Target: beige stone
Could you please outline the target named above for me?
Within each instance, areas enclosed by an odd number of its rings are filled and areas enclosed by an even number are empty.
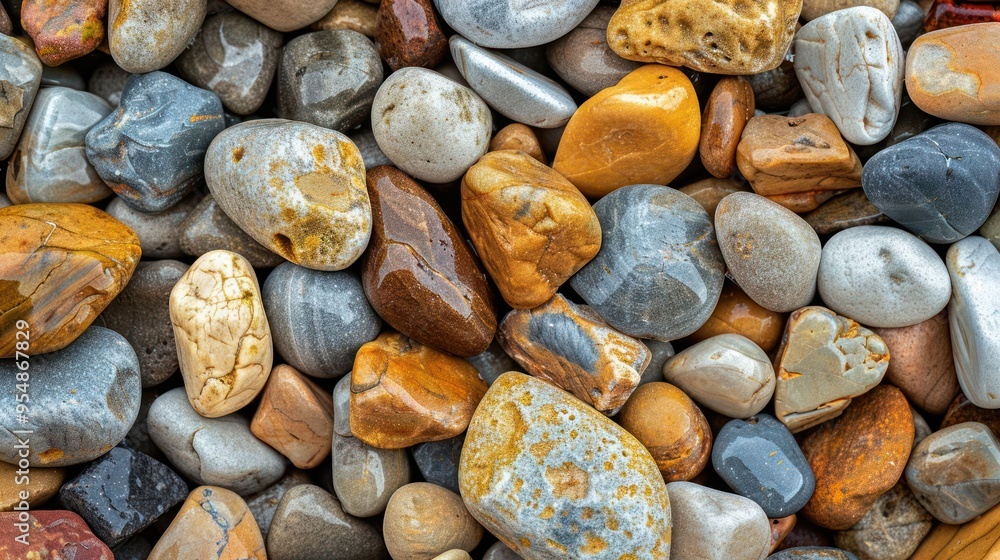
[[[387,505],[383,525],[383,531],[386,545],[393,560],[433,560],[439,555],[455,549],[471,552],[482,538],[483,528],[466,509],[461,497],[457,494],[440,486],[424,482],[415,482],[402,487],[395,492]]]
[[[860,6],[868,6],[879,10],[885,14],[890,19],[894,17],[899,6],[900,0],[803,0],[802,5],[801,18],[807,22],[832,12],[848,8]]]
[[[31,465],[26,471],[8,463],[0,462],[0,512],[11,512],[21,501],[20,493],[25,491],[29,493],[27,501],[30,507],[36,508],[44,503],[57,493],[61,487],[66,477],[65,469],[59,468],[44,468]]]

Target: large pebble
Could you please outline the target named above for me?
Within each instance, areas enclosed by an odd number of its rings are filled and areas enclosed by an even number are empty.
[[[108,0],[108,40],[110,53],[120,67],[131,73],[146,73],[164,68],[180,55],[199,31],[207,13],[207,0]]]
[[[1000,300],[997,296],[1000,291],[1000,252],[983,238],[974,236],[956,243],[949,249],[946,260],[952,283],[952,297],[949,307],[949,318],[952,347],[959,382],[963,392],[974,405],[991,410],[1000,408]]]
[[[104,19],[107,11],[107,0],[65,0],[58,2],[49,2],[42,0],[26,0],[19,5],[21,15],[20,22],[34,43],[34,47],[40,58],[47,66],[56,67],[69,60],[81,57],[97,49],[105,39]]]
[[[567,34],[546,46],[546,60],[553,71],[569,85],[586,96],[592,97],[605,88],[613,86],[629,73],[639,67],[640,63],[623,59],[613,52],[607,42],[607,30],[608,24],[616,9],[611,6],[597,6],[580,24]]]
[[[212,142],[205,157],[205,179],[216,202],[235,223],[258,242],[293,263],[316,270],[340,270],[355,262],[367,245],[371,231],[371,210],[365,183],[365,171],[360,153],[351,141],[341,133],[309,124],[275,119],[265,119],[242,123],[227,129]]]
[[[429,560],[451,550],[472,551],[481,539],[484,530],[464,506],[459,494],[427,482],[417,482],[402,487],[393,494],[386,508],[383,524],[385,543],[393,560]]]
[[[333,496],[318,486],[303,484],[290,489],[285,493],[277,507],[266,538],[269,560],[323,560],[335,558],[339,560],[381,560],[387,557],[384,541],[376,529],[367,523],[344,512],[340,502]]]
[[[571,278],[570,285],[611,326],[631,336],[669,341],[689,335],[704,324],[714,309],[722,289],[724,265],[716,243],[710,219],[702,207],[687,195],[666,187],[644,184],[618,189],[595,204],[594,209],[601,224],[603,240],[598,255]]]
[[[908,560],[933,526],[933,518],[920,504],[906,485],[901,482],[880,497],[865,516],[855,525],[849,529],[834,533],[834,541],[838,547],[856,554],[860,560]]]
[[[394,492],[411,481],[411,469],[407,449],[381,449],[370,446],[359,439],[334,434],[332,444],[332,484],[345,512],[358,517],[371,517],[383,512]]]
[[[177,515],[164,532],[147,560],[178,560],[185,558],[204,560],[266,560],[265,544],[258,526],[245,501],[238,495],[226,489],[213,486],[201,486],[191,491]]]
[[[541,45],[554,41],[576,27],[597,4],[599,0],[539,0],[526,4],[517,0],[435,0],[435,5],[448,25],[463,36],[484,47],[508,49]]]
[[[0,80],[3,84],[4,102],[0,108],[0,159],[7,159],[17,144],[40,84],[43,66],[33,50],[26,43],[7,35],[0,35]]]
[[[749,499],[689,482],[672,482],[667,485],[673,529],[671,536],[671,558],[715,560],[763,560],[769,553],[771,536],[770,523],[761,507]]]

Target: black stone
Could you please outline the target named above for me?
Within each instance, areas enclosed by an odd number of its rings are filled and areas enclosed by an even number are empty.
[[[768,556],[766,560],[858,560],[857,556],[849,552],[840,549],[828,547],[797,547],[784,550]]]
[[[144,538],[140,537],[134,537],[115,547],[112,551],[114,556],[114,560],[146,560],[152,550],[152,544]]]
[[[459,461],[465,438],[465,432],[458,436],[448,439],[418,444],[411,449],[419,470],[426,481],[448,489],[459,494],[458,473]]]

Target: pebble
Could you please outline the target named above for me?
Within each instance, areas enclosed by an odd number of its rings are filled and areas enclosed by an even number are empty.
[[[889,16],[874,7],[862,5],[833,11],[809,22],[796,33],[794,67],[810,105],[831,118],[846,140],[855,144],[868,145],[881,141],[892,131],[900,106],[904,76],[904,56],[901,44]]]
[[[441,28],[433,9],[432,0],[388,0],[380,3],[374,25],[374,35],[379,54],[393,71],[410,66],[417,66],[429,68],[436,66],[443,58],[448,46],[447,38]]]
[[[232,221],[219,206],[212,195],[208,193],[198,204],[178,227],[179,243],[182,250],[185,254],[197,257],[214,250],[227,250],[244,256],[255,268],[271,268],[285,262],[283,258],[257,242]]]
[[[738,494],[752,500],[761,507],[769,518],[779,518],[789,516],[800,510],[811,497],[815,488],[815,478],[795,439],[785,426],[770,414],[760,414],[744,420],[732,420],[725,425],[716,438],[712,453],[712,464],[719,476]]]
[[[696,343],[721,335],[739,335],[748,339],[765,352],[770,352],[776,348],[781,339],[784,329],[786,315],[768,310],[756,303],[734,283],[727,281],[724,285],[719,301],[708,320],[694,333],[689,336],[689,340]]]
[[[115,560],[146,560],[151,552],[153,547],[151,543],[142,536],[136,536],[117,546],[112,549]]]
[[[292,39],[282,50],[278,72],[277,114],[286,119],[304,122],[343,132],[347,132],[368,119],[376,93],[383,78],[382,68],[377,49],[370,39],[357,32],[343,29],[334,29],[309,33]]]
[[[753,90],[749,83],[744,78],[728,76],[721,79],[713,90],[705,106],[701,123],[702,127],[699,150],[701,161],[707,171],[717,178],[729,178],[737,168],[736,156],[737,148],[744,130],[749,120],[754,116],[755,106]]]
[[[482,378],[489,386],[502,374],[509,371],[520,371],[520,365],[516,362],[507,354],[495,339],[486,350],[481,354],[466,359],[477,369],[481,380]]]
[[[144,257],[151,259],[172,259],[181,258],[185,255],[180,245],[181,225],[200,203],[202,196],[199,192],[194,192],[183,198],[180,202],[166,210],[153,214],[137,210],[130,206],[122,197],[114,197],[105,209],[107,213],[133,230],[139,238]]]
[[[20,480],[18,473],[19,467],[15,464],[10,464],[0,461],[0,512],[7,512],[14,511],[14,507],[19,505],[22,501],[21,492],[27,490],[28,494],[26,501],[32,509],[37,509],[57,494],[66,478],[66,469],[60,468],[45,468],[32,466],[28,480]]]
[[[473,366],[463,359],[443,353],[398,333],[387,331],[358,351],[351,377],[350,424],[354,436],[375,447],[391,449],[408,447],[418,443],[454,437],[465,430],[487,387]]]
[[[705,417],[695,403],[679,388],[668,383],[654,381],[639,386],[621,409],[617,417],[618,424],[645,446],[655,461],[665,482],[693,479],[700,474],[709,461],[712,448],[712,432]]]
[[[167,3],[157,0],[108,0],[108,40],[110,53],[119,66],[129,72],[143,74],[162,69],[175,60],[194,39],[201,27],[207,12],[207,0],[180,0]],[[155,100],[154,106],[162,106],[168,97]]]
[[[456,180],[487,151],[492,127],[492,116],[486,103],[472,90],[432,70],[410,67],[393,72],[379,87],[370,113],[378,118],[372,118],[373,133],[380,148],[387,157],[403,171],[417,179],[434,183],[444,183]]]
[[[848,530],[835,532],[834,539],[837,547],[853,553],[861,560],[908,560],[934,525],[932,517],[920,504],[905,484],[898,484],[879,498],[865,516],[855,525]]]
[[[803,439],[801,448],[811,467],[816,479],[816,488],[813,496],[801,511],[803,516],[822,527],[837,530],[849,529],[862,519],[881,495],[889,491],[901,477],[913,445],[914,433],[912,414],[904,396],[898,389],[889,385],[880,385],[856,399],[837,420],[826,423]],[[865,468],[856,468],[862,461]]]
[[[801,18],[807,21],[814,20],[833,12],[850,8],[865,6],[879,10],[889,18],[893,18],[897,12],[901,0],[803,0]]]
[[[984,238],[973,236],[952,245],[947,254],[946,261],[952,283],[952,297],[949,307],[950,334],[958,379],[963,392],[973,404],[981,408],[994,409],[1000,408],[1000,300],[996,296],[1000,291],[1000,253]]]
[[[205,179],[216,203],[240,228],[261,244],[291,262],[316,270],[342,270],[359,258],[367,245],[371,232],[371,210],[364,179],[365,170],[360,153],[351,141],[339,132],[304,123],[275,119],[262,119],[239,124],[227,129],[212,142],[205,157]]]
[[[556,82],[503,55],[478,46],[459,35],[453,35],[449,41],[452,57],[462,76],[474,91],[495,110],[514,121],[541,128],[555,128],[565,125],[578,108],[571,95]]]
[[[291,488],[283,495],[275,513],[266,540],[269,560],[325,560],[331,558],[342,560],[380,560],[388,557],[382,537],[376,529],[367,523],[344,512],[340,503],[334,496],[317,486],[308,483]]]
[[[176,60],[177,69],[185,79],[197,87],[211,91],[219,97],[226,110],[239,115],[248,115],[258,110],[262,105],[270,87],[277,68],[283,40],[281,34],[237,11],[229,11],[208,16],[191,44]]]
[[[700,180],[678,189],[685,194],[689,195],[704,208],[714,222],[714,214],[719,202],[726,196],[734,192],[738,192],[747,190],[744,185],[730,178],[722,179],[712,177]]]
[[[13,31],[13,26],[11,20],[4,7],[0,5],[0,33],[7,35],[12,35]]]
[[[164,71],[130,76],[122,93],[118,109],[91,128],[86,135],[86,156],[106,184],[135,209],[145,212],[161,212],[177,204],[202,180],[202,166],[204,155],[214,137],[225,128],[222,106],[216,95],[188,84]]]
[[[28,546],[14,539],[23,534],[14,524],[20,523],[20,512],[0,513],[0,555],[9,558],[73,558],[77,560],[115,560],[111,550],[92,533],[84,520],[71,511],[25,511],[27,525],[29,529]]]
[[[1000,147],[989,136],[972,126],[960,123],[950,123],[937,126],[882,151],[871,158],[865,166],[862,180],[866,196],[886,215],[930,243],[953,243],[973,233],[987,220],[1000,192]]]
[[[113,193],[99,176],[85,156],[85,137],[88,130],[111,112],[111,108],[105,101],[93,94],[62,87],[46,87],[39,92],[21,134],[20,139],[7,167],[6,193],[15,204],[35,202],[93,203],[108,197]]]
[[[443,553],[455,549],[472,551],[482,538],[483,528],[466,509],[459,494],[427,482],[417,482],[403,486],[394,492],[386,508],[383,524],[385,543],[393,560],[422,560],[434,558]]]
[[[41,85],[43,87],[65,87],[79,91],[83,91],[86,87],[86,83],[81,74],[70,65],[55,67],[43,66]]]
[[[768,556],[766,560],[859,560],[855,555],[849,552],[835,548],[825,547],[816,547],[809,546],[805,547],[797,547],[783,550],[775,554]]]
[[[669,341],[689,335],[702,326],[711,314],[722,290],[724,266],[708,215],[701,206],[687,195],[666,187],[646,184],[619,189],[595,203],[594,209],[601,223],[603,237],[602,246],[596,257],[571,278],[570,285],[599,315],[613,327],[631,336]]]
[[[607,30],[608,24],[616,9],[611,6],[597,6],[582,22],[567,34],[547,45],[546,50],[546,60],[553,71],[565,82],[573,88],[588,97],[592,97],[602,90],[615,85],[630,72],[638,68],[641,64],[637,62],[624,59],[613,52],[607,42]]]
[[[498,541],[488,548],[483,556],[483,560],[521,560],[521,556],[514,552],[502,542]]]
[[[6,84],[4,88],[5,101],[0,112],[0,159],[8,159],[17,144],[40,84],[43,66],[33,50],[27,44],[8,35],[0,35],[0,81]]]
[[[730,276],[753,301],[770,311],[788,312],[809,304],[815,295],[817,275],[821,257],[821,245],[817,234],[802,218],[778,204],[754,193],[738,192],[727,196],[720,202],[715,215],[715,227],[720,249]]]
[[[170,293],[169,307],[180,367],[188,397],[195,411],[208,418],[216,418],[239,410],[254,400],[263,388],[271,371],[273,354],[270,330],[265,314],[255,273],[249,262],[237,254],[226,251],[212,251],[197,259],[177,282]]]
[[[854,189],[832,198],[804,216],[805,221],[820,235],[830,235],[852,227],[881,224],[890,221],[876,206],[870,202],[862,189]]]
[[[763,110],[772,111],[785,109],[805,97],[791,61],[783,60],[779,66],[774,69],[746,76],[754,91],[757,110]]]
[[[473,560],[469,553],[463,550],[459,549],[453,549],[434,557],[434,560]]]
[[[981,516],[968,523],[959,526],[944,524],[937,524],[924,540],[912,556],[910,560],[988,560],[1000,553],[1000,534],[997,529],[1000,524],[1000,506],[996,506]]]
[[[909,49],[912,43],[923,31],[923,25],[926,15],[922,7],[916,2],[912,0],[900,0],[895,14],[892,18],[892,23],[904,49]]]
[[[880,383],[885,374],[889,362],[890,350],[879,336],[850,319],[818,306],[809,306],[793,312],[789,318],[785,334],[775,359],[777,380],[774,396],[775,416],[796,433],[841,415],[854,398],[867,392]]]
[[[980,423],[969,422],[953,425],[933,433],[914,448],[905,471],[906,482],[924,508],[940,522],[955,525],[965,523],[984,513],[1000,502],[1000,445],[988,427]]]
[[[942,429],[964,422],[976,422],[981,423],[989,427],[996,437],[1000,432],[1000,410],[981,408],[975,405],[960,391],[950,405],[944,415],[939,428]]]
[[[34,43],[35,50],[42,62],[48,66],[54,67],[68,61],[85,55],[95,50],[105,39],[104,20],[107,8],[107,1],[73,0],[56,3],[32,0],[28,0],[21,3],[21,24]]]
[[[720,334],[697,343],[678,353],[665,364],[662,370],[665,380],[677,386],[703,406],[731,418],[749,418],[763,410],[770,401],[775,389],[775,373],[767,354],[749,339],[738,334]],[[769,517],[781,517],[784,515],[773,515]]]
[[[422,443],[415,445],[411,449],[414,460],[421,474],[426,481],[437,485],[456,493],[459,493],[458,473],[459,461],[465,438],[464,433],[455,437],[444,440]]]
[[[332,456],[332,484],[345,512],[358,517],[370,517],[383,513],[394,492],[411,481],[411,469],[408,455],[405,449],[381,449],[370,446],[359,439],[335,434],[333,438]]]
[[[372,206],[372,235],[362,266],[362,282],[365,294],[375,311],[393,328],[422,344],[463,357],[481,354],[488,346],[496,333],[497,323],[486,278],[464,238],[432,196],[415,181],[394,167],[380,165],[367,173],[368,192]]]
[[[829,239],[823,249],[818,276],[818,291],[825,304],[835,311],[872,327],[908,327],[930,319],[946,307],[951,295],[951,286],[946,266],[934,249],[914,235],[896,228],[881,226],[858,226],[839,232]]]
[[[673,523],[671,556],[677,558],[696,558],[708,560],[762,560],[769,554],[771,533],[769,521],[759,505],[747,498],[688,482],[671,482],[666,486],[669,497],[670,514]]]
[[[498,131],[493,137],[489,146],[489,151],[494,152],[504,150],[515,150],[524,152],[544,166],[548,163],[538,138],[533,129],[520,123],[511,123]]]
[[[578,25],[597,4],[599,0],[540,0],[527,4],[514,0],[501,0],[497,2],[486,0],[434,0],[434,4],[448,25],[464,37],[484,47],[509,49],[542,45],[549,43],[565,35]]]
[[[462,180],[462,218],[472,242],[485,267],[506,302],[514,308],[529,309],[548,302],[567,280],[596,255],[601,245],[601,225],[589,202],[571,182],[524,151],[503,150],[489,152],[467,171]]]
[[[115,447],[107,454],[92,462],[76,477],[63,485],[59,493],[59,499],[67,508],[81,515],[95,534],[108,546],[116,546],[151,525],[159,518],[184,500],[189,492],[184,480],[167,466],[144,454],[124,447]]]
[[[812,523],[800,515],[796,517],[796,523],[778,548],[781,551],[798,548],[818,548],[832,547],[833,543],[829,533],[825,530]],[[786,559],[795,557],[786,555]]]
[[[0,360],[0,387],[12,398],[12,405],[0,410],[0,425],[31,431],[30,437],[16,434],[8,429],[0,431],[0,460],[17,465],[19,457],[26,458],[32,467],[60,467],[84,463],[102,456],[123,439],[138,415],[141,389],[139,366],[135,353],[124,337],[108,329],[95,326],[86,330],[71,344],[63,349],[45,354],[34,353],[30,357],[30,414],[26,423],[15,418],[14,395],[19,393],[17,375],[24,360]],[[22,438],[30,439],[26,457],[15,447]]]
[[[516,552],[529,558],[558,558],[591,553],[618,556],[631,553],[636,559],[664,558],[670,553],[671,519],[668,499],[658,467],[640,442],[602,414],[546,382],[518,373],[506,373],[493,383],[476,412],[468,431],[459,468],[460,489],[467,508],[485,528]]]
[[[334,420],[333,427],[334,432],[345,437],[353,437],[353,432],[351,431],[349,417],[351,375],[345,375],[339,379],[335,385],[332,393],[333,405],[333,416]]]
[[[890,350],[892,356],[885,374],[885,380],[901,389],[910,403],[933,415],[944,414],[955,396],[961,392],[958,382],[949,331],[947,310],[943,310],[931,318],[912,326],[899,328],[874,328]]]
[[[306,472],[295,468],[290,468],[278,481],[261,491],[246,497],[247,506],[257,523],[263,537],[266,540],[274,514],[281,499],[287,491],[297,486],[311,483],[309,476]]]
[[[163,394],[154,401],[148,413],[147,423],[150,437],[166,456],[172,466],[185,476],[197,483],[223,487],[245,496],[261,491],[281,478],[286,466],[284,457],[254,437],[249,428],[249,420],[238,414],[232,414],[216,418],[207,418],[200,415],[192,408],[183,389],[175,388]]]
[[[707,4],[693,0],[678,2],[650,2],[642,0],[624,0],[608,26],[608,38],[612,49],[623,58],[675,66],[685,66],[699,72],[736,75],[754,74],[774,69],[782,62],[794,36],[802,5],[801,0],[760,0],[748,3],[735,0],[724,0]]]
[[[197,558],[203,560],[223,560],[239,558],[249,560],[266,560],[265,544],[257,524],[242,498],[229,490],[213,486],[200,486],[191,491],[181,508],[154,548],[147,560],[173,560],[181,558]]]
[[[230,0],[228,4],[276,31],[287,32],[297,30],[316,22],[331,11],[337,3],[337,0],[318,0],[311,2],[305,2],[301,0],[274,0],[267,2],[260,2],[256,0]]]
[[[113,62],[107,62],[94,70],[89,79],[87,85],[87,91],[100,97],[106,101],[113,107],[118,106],[122,91],[131,74],[123,69]]]
[[[1000,125],[1000,94],[995,85],[1000,78],[1000,54],[994,49],[980,49],[984,41],[992,41],[1000,31],[1000,18],[993,22],[951,27],[924,34],[915,40],[908,51],[906,62],[906,87],[912,100],[923,111],[947,120],[983,125]]]
[[[378,6],[365,1],[357,0],[339,0],[333,8],[323,17],[310,25],[309,29],[314,31],[332,29],[349,29],[361,33],[370,38],[374,38]]]
[[[287,458],[298,468],[309,469],[318,465],[330,454],[333,431],[333,407],[331,394],[290,366],[283,364],[274,368],[262,393],[260,403],[250,425],[251,432],[258,438],[269,445]]]
[[[531,310],[514,310],[507,314],[501,323],[497,338],[504,350],[532,375],[566,390],[603,413],[610,414],[624,404],[638,384],[642,373],[649,363],[652,354],[640,341],[616,331],[587,306],[578,306],[558,293],[553,299]]]
[[[993,2],[986,2],[946,0],[935,0],[931,2],[923,0],[924,5],[930,4],[927,8],[927,16],[922,29],[927,33],[942,29],[986,22],[1000,22],[1000,11]]]
[[[560,141],[552,167],[591,198],[599,198],[623,186],[635,184],[669,185],[694,159],[699,143],[701,113],[691,80],[679,70],[658,65],[645,65],[631,72],[614,86],[603,90],[583,103],[568,122]]]

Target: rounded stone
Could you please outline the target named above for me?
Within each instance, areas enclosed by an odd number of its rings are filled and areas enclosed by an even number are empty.
[[[797,101],[805,97],[794,69],[793,62],[784,60],[780,65],[771,70],[746,76],[754,91],[757,110],[764,110],[771,111],[787,109]]]
[[[748,339],[765,352],[770,352],[777,347],[783,333],[786,316],[766,309],[755,302],[735,284],[727,281],[724,286],[718,303],[706,323],[688,338],[696,343],[716,336],[726,334],[740,335]]]
[[[327,14],[309,26],[310,30],[343,29],[349,29],[361,33],[366,36],[374,38],[377,15],[379,6],[366,1],[358,0],[339,0]]]
[[[546,46],[546,59],[552,70],[570,86],[588,97],[592,97],[605,88],[612,87],[629,73],[639,67],[640,63],[624,59],[613,52],[607,42],[607,30],[608,24],[616,9],[611,6],[597,6],[580,24],[567,34]]]
[[[292,467],[278,481],[264,489],[247,497],[246,501],[249,509],[259,526],[262,536],[266,539],[278,504],[285,493],[296,486],[310,483],[310,479],[306,472]]]
[[[335,6],[338,0],[318,0],[314,1],[292,0],[274,0],[267,2],[260,2],[256,0],[230,0],[230,5],[276,31],[287,32],[303,28],[319,20]]]
[[[73,0],[58,2],[49,2],[29,0],[22,2],[19,6],[21,13],[20,21],[25,31],[32,39],[35,49],[43,63],[51,67],[56,67],[65,62],[85,55],[95,50],[105,39],[104,19],[107,8],[107,1]]]
[[[933,518],[920,504],[905,484],[898,484],[879,498],[865,516],[855,525],[849,529],[834,533],[834,541],[837,547],[853,553],[861,560],[908,560],[933,526]]]
[[[7,35],[0,35],[0,81],[5,82],[3,109],[0,113],[0,159],[7,159],[16,146],[41,82],[43,66],[33,50],[24,42]]]
[[[358,517],[369,517],[382,514],[394,492],[411,481],[411,469],[407,451],[403,449],[381,449],[373,447],[354,437],[345,437],[335,433],[332,448],[332,484],[345,512]]]
[[[892,18],[893,25],[896,30],[904,49],[909,49],[912,43],[923,31],[923,25],[926,15],[920,4],[911,0],[902,0],[898,2],[898,7],[896,13]]]
[[[459,461],[465,438],[464,433],[453,438],[431,442],[420,443],[412,447],[411,451],[420,473],[426,481],[457,493],[459,492],[458,475]]]
[[[493,137],[489,146],[489,152],[516,150],[525,153],[543,165],[548,163],[539,140],[533,129],[520,123],[511,123],[498,131]]]
[[[374,36],[379,53],[393,71],[410,66],[434,67],[441,61],[447,49],[447,39],[434,12],[432,0],[388,0],[379,4],[379,8],[374,20]]]
[[[179,240],[182,233],[181,225],[201,202],[202,195],[195,191],[168,209],[155,214],[139,211],[132,207],[121,197],[115,197],[107,206],[105,210],[108,214],[120,221],[133,230],[139,238],[143,256],[149,259],[175,259],[185,256]]]
[[[894,18],[901,0],[803,0],[801,18],[807,21],[816,19],[833,12],[844,9],[862,6],[866,6],[877,9],[890,18]]]
[[[207,13],[207,0],[179,0],[166,3],[155,0],[108,0],[108,40],[110,53],[119,66],[129,72],[140,74],[165,68],[180,55],[199,31]]]
[[[435,0],[435,6],[449,26],[463,36],[484,47],[509,49],[542,45],[553,41],[566,34],[579,24],[597,4],[599,0],[541,0],[526,4],[513,0]]]
[[[708,560],[762,560],[769,554],[771,534],[769,521],[761,507],[749,499],[689,482],[670,482],[666,487],[669,497],[671,517],[674,523],[671,538],[671,556],[678,558],[696,558]]]
[[[424,482],[415,482],[402,487],[394,492],[386,508],[383,524],[385,543],[393,560],[425,560],[454,549],[472,551],[482,538],[483,528],[466,509],[459,495],[442,487]]]
[[[432,70],[409,67],[396,71],[384,81],[376,94],[371,110],[373,133],[380,148],[393,163],[408,174],[418,179],[434,183],[443,183],[456,180],[487,151],[492,127],[492,116],[486,103],[473,91]]]
[[[952,284],[952,297],[949,307],[949,322],[952,347],[958,379],[963,392],[974,405],[988,409],[1000,409],[1000,298],[996,297],[1000,290],[1000,252],[985,239],[973,236],[952,245],[947,254],[946,261]]]
[[[113,107],[117,106],[120,99],[121,93],[131,74],[121,68],[113,62],[109,62],[97,67],[91,75],[87,84],[87,91],[101,97]]]
[[[274,368],[261,394],[261,399],[250,425],[253,434],[286,457],[298,468],[305,469],[316,467],[330,454],[334,420],[332,397],[330,393],[290,366],[282,364]]]
[[[829,235],[852,227],[884,223],[890,221],[876,206],[869,201],[863,190],[855,189],[832,198],[804,216],[807,223],[820,235]]]
[[[350,393],[351,375],[345,375],[339,379],[334,387],[332,394],[333,404],[334,428],[334,432],[345,437],[354,437],[350,427],[349,414]]]
[[[277,507],[266,540],[269,560],[325,560],[333,558],[340,560],[382,560],[388,556],[382,537],[376,529],[367,523],[344,512],[340,502],[333,496],[318,486],[303,483],[286,491]]]
[[[256,268],[272,268],[285,261],[282,257],[269,250],[251,237],[232,221],[218,205],[212,195],[208,193],[198,204],[178,227],[179,244],[185,254],[197,257],[214,250],[226,250],[239,254],[245,258]]]
[[[570,286],[611,326],[631,336],[669,341],[689,335],[703,325],[711,314],[722,290],[724,265],[717,247],[711,221],[702,207],[688,196],[667,187],[646,184],[618,189],[593,205],[602,229],[602,247],[596,256],[570,279]]]
[[[701,161],[707,171],[717,178],[729,178],[736,169],[736,151],[746,124],[754,116],[755,108],[754,94],[749,82],[739,77],[725,77],[718,82],[706,103],[702,117],[702,129],[699,150]]]
[[[57,494],[66,478],[66,468],[47,468],[32,466],[28,480],[21,480],[17,471],[19,467],[15,464],[10,464],[0,460],[0,512],[13,512],[15,506],[21,506],[22,498],[20,494],[23,490],[28,492],[28,497],[26,501],[31,509],[38,509],[50,499]]]
[[[226,489],[213,486],[201,486],[191,491],[177,515],[164,532],[149,556],[148,560],[174,560],[184,555],[191,558],[212,559],[239,558],[249,560],[266,560],[265,543],[257,524],[245,501],[238,495]]]

